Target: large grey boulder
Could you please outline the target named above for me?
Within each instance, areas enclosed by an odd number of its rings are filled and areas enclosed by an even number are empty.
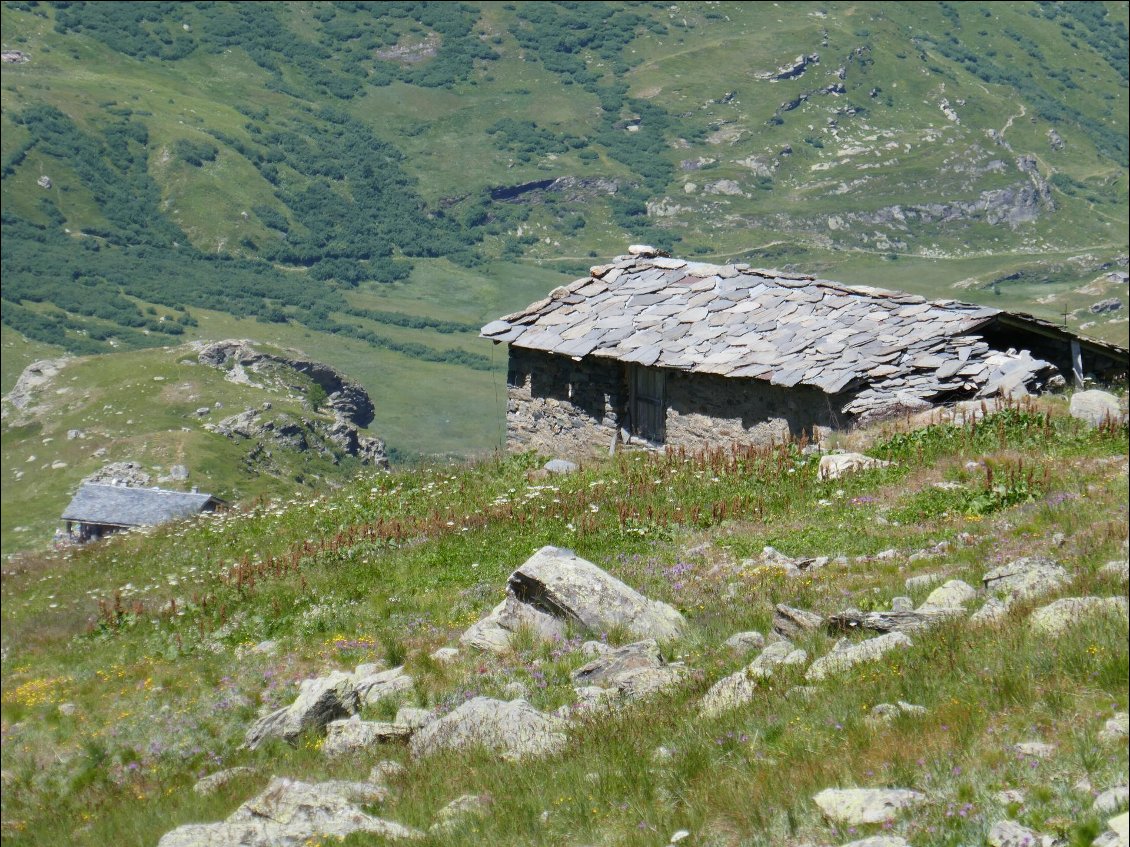
[[[1130,843],[1130,813],[1125,812],[1120,815],[1110,818],[1107,822],[1107,829],[1093,843],[1094,847],[1128,847]]]
[[[938,608],[960,608],[976,597],[976,591],[973,587],[961,580],[950,580],[932,591],[921,606],[919,610]]]
[[[173,830],[161,838],[158,847],[299,847],[312,840],[324,838],[344,838],[354,833],[372,833],[388,839],[414,839],[423,837],[423,833],[393,822],[373,817],[362,811],[357,804],[376,802],[373,792],[382,789],[369,783],[331,783],[313,784],[275,776],[263,792],[242,805],[223,822],[206,824],[188,824]]]
[[[909,789],[879,789],[856,788],[852,789],[825,789],[812,798],[827,818],[837,823],[852,825],[879,823],[894,819],[900,811],[919,805],[927,800],[925,794]]]
[[[494,652],[507,651],[513,633],[522,627],[545,639],[562,638],[569,624],[598,633],[620,628],[638,638],[673,639],[681,633],[684,621],[679,612],[667,604],[650,600],[592,563],[563,548],[545,546],[509,576],[507,598],[484,619],[467,630],[461,638],[461,642]]]
[[[1049,836],[1043,836],[1030,829],[1010,820],[998,820],[992,826],[988,835],[988,844],[992,847],[1052,847],[1056,840]]]
[[[1130,805],[1130,788],[1126,785],[1120,785],[1102,792],[1095,800],[1092,806],[1093,810],[1101,814],[1112,814]]]
[[[619,699],[631,700],[641,699],[677,684],[685,675],[685,667],[666,663],[655,639],[646,640],[609,650],[573,672],[574,685],[580,688],[593,687],[616,690]]]
[[[362,665],[357,668],[352,677],[354,687],[363,705],[372,705],[384,699],[396,698],[409,692],[413,687],[413,678],[404,671],[403,665],[382,671],[372,665]]]
[[[752,662],[744,668],[718,681],[706,692],[700,703],[700,715],[707,717],[716,715],[749,702],[753,699],[757,688],[758,680],[770,677],[775,667],[779,665],[803,664],[807,659],[807,654],[804,650],[796,649],[792,643],[785,639],[771,644]]]
[[[354,684],[353,674],[337,671],[326,677],[304,680],[301,684],[299,696],[290,706],[281,708],[257,721],[246,733],[245,746],[254,750],[270,738],[280,738],[292,743],[306,730],[322,728],[331,721],[355,714],[360,708],[360,698]]]
[[[1097,390],[1088,390],[1073,394],[1070,401],[1069,412],[1072,417],[1086,422],[1092,426],[1097,426],[1106,421],[1117,423],[1122,423],[1126,421],[1126,413],[1120,405],[1119,398],[1108,392]]]
[[[507,702],[484,697],[477,697],[464,703],[452,712],[436,720],[417,731],[410,741],[410,752],[417,757],[427,756],[443,750],[456,750],[468,747],[481,746],[512,759],[555,753],[566,744],[565,723],[560,718],[540,712],[523,699],[517,699]]]
[[[565,621],[531,605],[522,602],[509,593],[506,598],[486,617],[474,624],[464,632],[460,639],[461,643],[487,652],[502,653],[509,651],[511,637],[520,630],[525,629],[542,640],[564,639],[566,632]]]
[[[1065,586],[1070,582],[1070,574],[1062,565],[1053,560],[1042,557],[1023,557],[991,570],[982,577],[984,588],[991,593],[1004,593],[1008,602],[1036,597],[1049,593]]]
[[[577,556],[570,550],[546,545],[511,575],[508,588],[514,596],[526,603],[589,630],[598,632],[621,628],[639,638],[673,639],[679,636],[685,623],[681,614],[668,604],[650,600],[592,563]]]
[[[1128,616],[1128,606],[1126,597],[1089,597],[1063,598],[1033,611],[1029,619],[1031,627],[1041,634],[1057,636],[1073,625],[1087,617],[1104,614]]]
[[[892,632],[852,645],[844,638],[834,647],[832,652],[816,660],[804,675],[809,682],[821,680],[829,675],[843,672],[858,664],[875,661],[892,650],[912,647],[912,640],[902,632]]]

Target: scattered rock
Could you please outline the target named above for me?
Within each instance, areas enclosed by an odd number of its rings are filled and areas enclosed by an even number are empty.
[[[460,656],[460,652],[457,648],[445,646],[437,649],[429,655],[432,659],[441,664],[448,664],[457,660]]]
[[[871,457],[858,453],[825,454],[820,460],[818,472],[818,478],[822,480],[833,480],[838,479],[847,474],[889,466],[890,462]]]
[[[59,703],[58,710],[61,715],[68,717],[73,716],[77,711],[77,706],[73,703],[69,702]]]
[[[567,475],[578,471],[578,465],[570,461],[562,459],[552,459],[543,466],[544,470],[551,474],[560,475]]]
[[[871,709],[869,718],[874,722],[890,722],[903,715],[918,717],[926,715],[928,710],[923,706],[911,704],[904,701],[899,701],[895,704],[887,703],[878,704]]]
[[[566,634],[566,625],[564,621],[530,604],[523,603],[510,593],[506,598],[483,619],[475,623],[463,633],[459,642],[487,652],[504,653],[510,649],[510,639],[521,630],[526,630],[541,640],[563,639]]]
[[[410,741],[411,753],[418,758],[444,750],[456,750],[471,746],[482,746],[510,758],[551,754],[561,749],[566,744],[565,725],[561,718],[541,713],[524,700],[519,699],[507,702],[484,697],[476,697],[419,730]]]
[[[981,608],[970,617],[969,621],[972,626],[977,626],[988,625],[1000,622],[1008,613],[1008,606],[1003,602],[995,598],[989,598]]]
[[[1093,426],[1097,426],[1106,421],[1123,424],[1126,420],[1126,413],[1122,408],[1118,397],[1108,392],[1097,390],[1089,390],[1076,393],[1072,395],[1069,406],[1070,415]]]
[[[361,720],[359,715],[354,715],[348,719],[332,721],[326,725],[326,736],[322,749],[324,755],[331,757],[354,753],[365,750],[378,744],[393,741],[405,741],[414,732],[412,728],[394,723]]]
[[[1019,789],[1006,789],[999,792],[995,795],[995,799],[1000,803],[1004,805],[1014,804],[1023,805],[1026,800],[1025,792]]]
[[[905,839],[900,836],[894,835],[877,835],[849,842],[841,847],[911,847],[909,843]]]
[[[824,623],[823,617],[815,613],[781,604],[776,604],[772,622],[772,628],[775,633],[786,639],[795,639],[807,632],[819,629]]]
[[[1117,298],[1108,298],[1095,302],[1088,308],[1092,314],[1103,314],[1118,311],[1123,308],[1123,302]]]
[[[338,671],[324,678],[310,679],[302,681],[298,698],[289,706],[281,708],[257,721],[246,733],[244,746],[254,750],[270,738],[280,738],[292,743],[307,729],[320,729],[331,721],[354,714],[360,709],[360,698],[354,684],[353,675]]]
[[[1105,722],[1103,729],[1099,733],[1099,739],[1106,741],[1119,741],[1126,738],[1130,733],[1130,715],[1126,712],[1116,713],[1116,714]]]
[[[911,591],[923,589],[936,584],[944,579],[944,574],[933,573],[931,574],[924,574],[912,577],[906,579],[905,584],[906,590]]]
[[[481,795],[465,794],[450,802],[437,813],[435,821],[428,831],[433,834],[448,832],[456,829],[469,817],[476,817],[485,815],[492,802],[490,795]]]
[[[413,678],[404,671],[403,665],[379,672],[374,666],[359,666],[352,677],[354,688],[363,705],[372,705],[382,700],[398,697],[410,691],[413,686]]]
[[[488,617],[465,632],[461,640],[488,650],[507,650],[510,638],[518,628],[527,627],[543,638],[564,637],[566,625],[573,624],[589,631],[602,632],[620,628],[639,638],[671,639],[678,636],[685,622],[677,610],[667,604],[650,600],[601,569],[564,548],[546,546],[539,550],[510,576],[507,587],[508,597]]]
[[[1107,822],[1108,828],[1093,843],[1093,847],[1126,847],[1130,842],[1130,813],[1124,813],[1115,817],[1110,818]]]
[[[1030,829],[1008,820],[999,820],[992,825],[988,835],[988,844],[992,847],[1050,847],[1056,841],[1049,836],[1042,836]]]
[[[847,609],[829,617],[826,621],[826,626],[832,631],[870,630],[882,633],[901,632],[911,632],[928,628],[948,619],[964,615],[965,611],[962,607],[938,607],[925,605],[917,609],[893,609],[889,611],[879,611],[865,612],[855,609]]]
[[[174,481],[184,481],[188,479],[190,475],[189,470],[184,464],[175,464],[170,467],[168,477]]]
[[[822,680],[830,674],[839,673],[858,664],[877,660],[891,650],[899,648],[909,648],[912,644],[911,639],[902,632],[892,632],[854,644],[842,639],[830,653],[816,660],[806,673],[806,680],[811,681]]]
[[[1020,753],[1031,758],[1042,759],[1050,758],[1054,753],[1056,749],[1055,745],[1050,744],[1038,741],[1031,741],[1029,742],[1022,742],[1015,745],[1015,749]]]
[[[765,639],[763,635],[756,631],[748,631],[738,633],[725,640],[724,645],[732,651],[736,653],[744,654],[756,649],[762,649],[765,645]]]
[[[373,802],[374,793],[380,787],[365,783],[331,783],[313,784],[274,776],[264,791],[242,805],[223,822],[208,824],[187,824],[171,831],[161,838],[158,847],[219,847],[223,845],[239,845],[243,847],[300,847],[309,841],[326,837],[344,838],[356,832],[372,833],[388,839],[413,839],[422,837],[423,833],[393,822],[370,816],[357,807],[356,802]]]
[[[1112,814],[1126,807],[1130,802],[1130,788],[1125,785],[1120,785],[1102,792],[1095,800],[1092,806],[1093,811],[1103,814]]]
[[[1046,635],[1056,636],[1086,617],[1107,613],[1128,616],[1128,606],[1126,597],[1081,597],[1063,598],[1033,611],[1030,617],[1030,625],[1037,631]]]
[[[742,562],[743,569],[755,566],[779,568],[790,576],[796,576],[826,566],[830,560],[828,556],[820,557],[791,557],[770,546],[765,546],[759,560],[746,560]]]
[[[193,788],[195,793],[204,796],[214,793],[234,779],[250,775],[255,773],[255,769],[247,766],[239,766],[219,771],[202,778],[196,782]]]
[[[825,789],[812,798],[827,818],[835,822],[850,825],[881,823],[893,819],[901,811],[921,804],[927,800],[925,795],[909,789],[878,789],[857,788],[853,789]]]
[[[86,483],[121,485],[129,487],[148,487],[152,477],[144,471],[140,463],[131,461],[109,463],[82,480],[81,485]]]
[[[379,785],[384,785],[393,780],[399,777],[405,773],[406,769],[403,765],[398,762],[391,760],[382,760],[372,767],[369,773],[368,778],[369,782]]]
[[[982,581],[986,591],[993,593],[1005,593],[1007,602],[1023,599],[1034,598],[1051,592],[1067,585],[1070,581],[1070,575],[1062,565],[1050,559],[1039,557],[1023,557],[1000,567],[991,570],[983,576]]]
[[[611,650],[573,672],[572,678],[579,688],[594,687],[616,690],[620,698],[630,700],[641,699],[678,683],[686,671],[681,665],[669,665],[664,661],[657,642],[653,638]]]
[[[751,663],[744,668],[718,681],[704,695],[700,704],[700,715],[705,716],[713,716],[742,705],[752,700],[757,688],[758,680],[771,676],[775,666],[802,664],[807,661],[807,653],[803,650],[796,649],[790,641],[782,640],[771,644]]]
[[[938,608],[950,608],[961,607],[976,597],[976,589],[961,580],[951,580],[933,590],[919,609]]]
[[[427,709],[410,707],[401,707],[397,712],[393,722],[397,725],[404,727],[414,731],[419,729],[436,719],[437,715],[432,711]]]

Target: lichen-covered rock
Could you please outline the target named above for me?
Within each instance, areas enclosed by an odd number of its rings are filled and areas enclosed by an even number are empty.
[[[976,591],[973,587],[961,580],[950,580],[932,591],[920,608],[947,608],[962,607],[976,597]]]
[[[1092,426],[1097,426],[1106,421],[1120,423],[1126,421],[1126,413],[1120,405],[1119,398],[1108,392],[1097,390],[1088,390],[1073,394],[1070,401],[1069,412],[1073,417],[1086,422]]]
[[[1126,739],[1130,732],[1130,713],[1124,712],[1116,713],[1116,714],[1105,722],[1103,729],[1099,733],[1099,738],[1105,741],[1120,741]]]
[[[912,640],[902,632],[892,632],[854,644],[850,644],[843,640],[836,645],[832,652],[816,660],[805,674],[808,681],[817,681],[823,679],[830,674],[840,673],[858,664],[877,660],[892,650],[912,647]]]
[[[437,812],[435,821],[429,829],[429,833],[436,834],[452,831],[459,828],[468,818],[484,816],[489,808],[492,801],[489,795],[483,795],[465,794],[452,801]]]
[[[377,802],[373,792],[382,789],[369,783],[343,783],[337,782],[314,784],[275,777],[263,792],[242,805],[223,822],[206,824],[188,824],[173,830],[161,838],[158,847],[299,847],[313,840],[324,838],[344,838],[354,833],[372,833],[388,839],[414,839],[422,837],[422,833],[397,823],[373,817],[362,811],[355,803]]]
[[[829,454],[821,457],[818,472],[819,480],[833,480],[838,479],[847,474],[889,466],[890,462],[871,457],[858,453],[842,453],[838,454]]]
[[[216,772],[202,778],[195,783],[193,787],[194,792],[202,796],[206,796],[216,792],[233,780],[250,775],[255,773],[255,769],[247,766],[238,766]]]
[[[784,639],[794,639],[807,632],[819,629],[824,624],[824,617],[809,611],[788,606],[784,604],[777,604],[775,608],[772,623],[772,630]]]
[[[566,634],[566,625],[564,621],[533,606],[522,602],[512,595],[508,595],[490,614],[467,629],[460,638],[461,643],[487,652],[504,653],[510,649],[510,640],[514,634],[523,629],[527,630],[542,640],[562,639]]]
[[[410,750],[415,757],[423,757],[445,749],[454,750],[475,746],[481,746],[510,758],[551,754],[561,749],[566,743],[565,724],[559,717],[542,713],[521,698],[507,702],[484,697],[476,697],[460,706],[452,712],[421,728],[410,740]]]
[[[749,653],[756,649],[762,649],[765,645],[765,637],[759,632],[755,631],[739,632],[728,638],[724,643],[725,646],[735,653]]]
[[[1055,840],[1048,836],[1042,836],[1030,829],[1010,820],[998,820],[992,826],[988,835],[988,844],[992,847],[1046,847],[1051,847]]]
[[[1128,616],[1127,598],[1121,597],[1072,597],[1060,599],[1033,611],[1029,620],[1033,629],[1043,634],[1055,636],[1089,616],[1107,614]]]
[[[1092,806],[1093,810],[1102,814],[1112,814],[1130,805],[1130,788],[1126,785],[1120,785],[1109,789],[1101,793],[1095,800]]]
[[[363,751],[378,744],[393,741],[406,741],[414,729],[393,723],[374,721],[362,721],[357,714],[350,718],[330,722],[326,727],[326,738],[321,749],[324,755],[332,757]]]
[[[665,663],[655,638],[642,641],[609,650],[573,672],[572,677],[578,688],[596,687],[606,689],[613,689],[625,700],[641,699],[677,684],[683,677],[685,670],[684,666]]]
[[[281,708],[257,721],[246,733],[244,745],[253,750],[272,737],[294,742],[302,732],[311,729],[320,729],[331,721],[355,714],[360,709],[360,698],[354,684],[353,675],[338,670],[326,677],[302,681],[298,698],[289,706]]]
[[[827,818],[835,822],[850,825],[880,823],[894,819],[899,812],[926,802],[926,795],[913,790],[900,788],[886,789],[855,788],[851,789],[826,789],[814,796],[813,800]]]
[[[991,593],[1004,593],[1008,602],[1036,597],[1049,593],[1067,585],[1070,581],[1070,575],[1062,565],[1050,559],[1039,557],[1023,557],[1000,567],[991,570],[983,576],[982,581],[986,590]]]
[[[367,666],[359,666],[353,676],[353,685],[362,704],[372,705],[382,700],[398,697],[411,691],[414,683],[412,677],[406,673],[403,666],[381,671]]]
[[[771,644],[752,662],[744,668],[718,681],[704,695],[700,704],[700,714],[704,716],[712,716],[739,706],[752,700],[756,691],[758,680],[771,676],[775,667],[779,665],[803,664],[807,659],[806,651],[795,648],[791,642],[783,640]]]

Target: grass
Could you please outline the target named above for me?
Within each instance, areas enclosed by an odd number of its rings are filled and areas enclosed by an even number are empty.
[[[923,812],[895,822],[893,831],[924,847],[982,841],[991,823],[1006,813],[1040,830],[1083,845],[1103,827],[1081,778],[1100,790],[1126,778],[1127,751],[1095,737],[1107,716],[1128,706],[1125,619],[1092,618],[1050,643],[1027,626],[1023,604],[996,630],[953,623],[914,637],[912,649],[850,672],[850,684],[828,683],[806,701],[786,692],[803,682],[803,668],[782,671],[759,686],[753,702],[708,720],[698,717],[697,701],[713,682],[744,664],[721,645],[728,635],[748,628],[767,632],[775,602],[831,613],[847,606],[884,608],[912,575],[937,571],[976,585],[986,569],[1022,555],[1049,554],[1073,570],[1076,582],[1063,595],[1125,595],[1125,587],[1097,567],[1126,553],[1126,430],[1088,431],[1048,401],[1002,412],[978,425],[871,432],[873,453],[896,460],[891,467],[825,483],[795,447],[689,455],[622,455],[567,477],[531,478],[537,457],[517,456],[361,478],[338,493],[273,502],[199,522],[122,537],[83,550],[29,555],[7,562],[3,576],[3,830],[6,843],[151,843],[177,823],[220,819],[277,773],[306,779],[363,777],[378,757],[409,765],[379,815],[426,829],[440,807],[462,793],[491,794],[489,813],[425,844],[565,844],[582,842],[651,845],[686,827],[698,842],[725,845],[846,840],[884,831],[880,826],[837,831],[821,819],[810,797],[829,785],[900,785],[931,795]],[[467,655],[451,666],[427,658],[497,602],[509,571],[547,542],[570,547],[650,596],[677,605],[689,621],[684,636],[664,649],[691,670],[680,689],[574,729],[564,753],[515,768],[480,752],[411,762],[397,746],[330,763],[320,755],[317,736],[251,753],[237,748],[257,710],[290,702],[300,679],[367,661],[404,661],[417,682],[412,702],[445,712],[471,694],[498,696],[515,681],[542,710],[572,702],[568,673],[582,663],[580,632],[555,645],[524,640],[506,657]],[[753,559],[766,543],[793,555],[843,555],[827,567],[792,579]],[[964,500],[931,500],[937,482],[958,482],[974,493],[1002,484],[1016,495],[978,512]],[[190,791],[196,777],[238,763],[256,771],[207,799]],[[875,725],[866,720],[872,705],[898,700],[925,705],[928,715]],[[969,462],[1032,470],[1028,489],[999,470],[991,485]],[[1018,756],[1010,745],[1039,738],[1058,747],[1047,761]],[[799,642],[814,657],[830,650],[832,637],[814,632]],[[1004,787],[1027,792],[1020,809],[996,797]],[[945,554],[911,556],[946,541]],[[270,638],[276,653],[248,649]]]

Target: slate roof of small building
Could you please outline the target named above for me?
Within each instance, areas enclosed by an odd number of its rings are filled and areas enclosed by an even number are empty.
[[[930,301],[915,295],[740,265],[715,265],[665,257],[643,247],[637,253],[591,269],[590,276],[554,290],[549,297],[482,327],[481,338],[580,359],[588,356],[697,373],[764,380],[779,386],[811,385],[831,395],[849,391],[843,411],[860,415],[900,400],[927,401],[956,391],[983,397],[1028,384],[1053,366],[1026,353],[996,350],[972,333],[1005,313],[997,309],[948,300]],[[1029,316],[1021,316],[1026,323],[1059,329]]]
[[[190,493],[153,488],[144,488],[94,483],[87,483],[81,486],[62,515],[62,520],[122,527],[149,526],[194,516],[220,501],[208,493]]]

